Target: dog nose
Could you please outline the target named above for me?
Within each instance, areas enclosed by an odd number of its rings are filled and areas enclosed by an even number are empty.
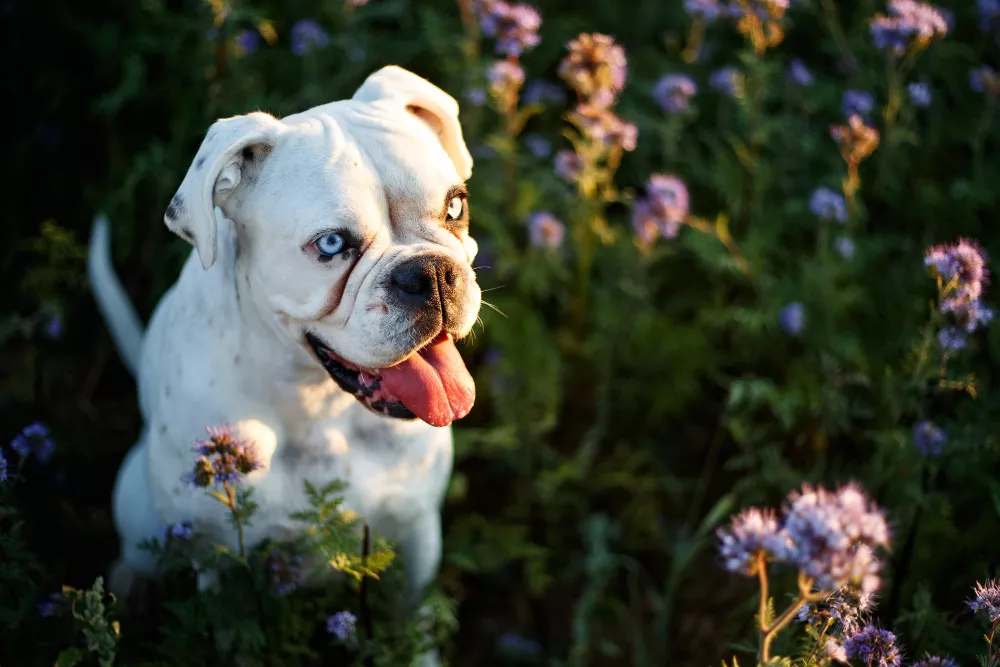
[[[459,286],[461,273],[446,259],[437,260],[424,257],[419,257],[403,262],[392,271],[390,279],[391,284],[398,296],[407,304],[413,306],[423,306],[439,298],[441,307],[446,310]]]

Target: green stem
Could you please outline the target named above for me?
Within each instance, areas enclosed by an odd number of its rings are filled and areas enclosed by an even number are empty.
[[[222,483],[228,499],[228,506],[233,516],[234,522],[237,528],[238,534],[239,554],[245,563],[247,559],[245,544],[245,540],[243,523],[239,515],[237,507],[235,494],[236,490],[235,485],[231,485],[228,481]]]
[[[858,66],[857,61],[851,49],[836,12],[836,8],[832,0],[822,0],[822,6],[824,17],[828,27],[841,54],[846,60],[850,69],[854,72],[858,72]]]
[[[973,140],[973,152],[974,178],[977,182],[981,179],[982,173],[983,143],[986,133],[990,126],[996,106],[998,95],[993,94],[989,94]]]

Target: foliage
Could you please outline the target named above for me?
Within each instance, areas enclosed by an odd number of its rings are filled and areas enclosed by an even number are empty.
[[[472,0],[338,2],[257,0],[157,0],[80,3],[11,4],[12,104],[8,222],[0,259],[8,285],[0,310],[0,447],[12,475],[0,485],[0,664],[52,665],[61,653],[126,665],[405,663],[431,640],[454,665],[754,665],[762,629],[794,603],[798,573],[775,571],[762,615],[759,588],[720,566],[713,533],[731,513],[750,505],[774,506],[804,483],[832,487],[854,481],[882,507],[892,532],[872,621],[894,631],[913,662],[928,653],[971,664],[986,652],[981,617],[966,613],[973,585],[997,576],[1000,525],[999,326],[972,320],[998,298],[988,284],[974,307],[953,272],[923,258],[927,247],[973,237],[991,257],[999,254],[1000,146],[997,20],[989,2],[942,1],[944,28],[905,32],[883,2],[740,0],[737,20],[711,11],[717,2],[539,2],[541,43],[499,53]],[[463,130],[476,162],[469,188],[479,279],[489,305],[463,353],[477,380],[477,408],[455,428],[456,463],[445,509],[444,566],[421,616],[406,614],[392,547],[373,535],[364,556],[363,521],[338,505],[339,486],[312,488],[302,540],[230,552],[192,536],[155,545],[165,576],[136,610],[105,602],[99,580],[117,553],[108,496],[117,466],[142,425],[134,392],[85,293],[84,244],[96,209],[113,220],[115,259],[144,320],[176,276],[191,247],[165,230],[161,216],[209,125],[216,118],[262,109],[281,116],[351,94],[370,72],[386,64],[400,64],[432,80],[461,101]],[[614,37],[627,59],[622,90],[611,67],[592,85],[565,61],[569,41],[594,30]],[[272,566],[310,553],[341,572],[333,585],[279,593]],[[772,664],[818,665],[816,625],[789,622],[773,639]],[[33,420],[48,424],[57,445],[52,461],[19,454],[11,444]],[[356,641],[342,642],[325,630],[326,618],[343,609],[357,615]],[[35,608],[66,583],[81,588],[74,611]],[[218,492],[237,522],[252,518],[252,497]],[[200,590],[191,557],[218,582]]]

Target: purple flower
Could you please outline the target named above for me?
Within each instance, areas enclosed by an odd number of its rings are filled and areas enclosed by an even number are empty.
[[[553,215],[546,211],[540,211],[531,214],[528,218],[528,231],[530,244],[537,247],[559,248],[562,244],[565,234],[565,226]]]
[[[979,20],[980,29],[985,33],[1000,34],[1000,0],[977,0],[977,8],[980,21]]]
[[[537,641],[515,633],[508,632],[500,635],[496,641],[496,646],[502,653],[511,654],[523,657],[533,657],[538,656],[541,652],[541,646]]]
[[[289,594],[297,588],[301,579],[302,557],[297,555],[288,556],[273,550],[269,555],[267,561],[272,581],[276,587],[279,594],[283,596]]]
[[[731,97],[735,97],[738,89],[742,81],[742,73],[736,67],[727,66],[716,71],[711,75],[709,83],[710,87],[722,94]]]
[[[926,456],[935,456],[941,453],[943,446],[947,439],[944,430],[934,424],[928,420],[924,420],[915,425],[913,433],[914,441],[920,451]]]
[[[501,98],[511,91],[515,92],[520,89],[525,79],[524,70],[518,63],[505,60],[494,62],[488,69],[486,75],[490,92],[496,97]]]
[[[899,667],[902,659],[895,634],[876,625],[869,624],[862,629],[848,637],[845,643],[845,648],[848,658],[858,660],[871,667]]]
[[[778,315],[778,323],[786,332],[792,335],[797,335],[802,332],[805,322],[805,315],[804,306],[799,302],[792,302],[784,307]]]
[[[732,572],[752,576],[757,574],[758,558],[760,554],[767,554],[768,550],[767,545],[777,538],[779,530],[777,519],[772,509],[748,508],[736,515],[732,520],[728,528],[721,528],[716,531],[720,542],[719,551],[723,561],[723,567]]]
[[[651,243],[658,235],[668,239],[676,237],[681,224],[688,215],[690,205],[688,188],[682,179],[672,175],[652,174],[645,185],[645,196],[637,201],[632,216],[632,225],[637,237],[644,243]]]
[[[849,584],[858,588],[861,593],[869,594],[878,588],[881,565],[874,552],[875,547],[888,547],[889,529],[883,513],[856,484],[848,484],[833,492],[820,488],[803,487],[801,491],[792,493],[784,513],[781,533],[774,543],[768,545],[776,560],[788,562],[798,567],[804,574],[813,579],[818,590],[835,591]]]
[[[55,449],[55,445],[48,428],[45,424],[39,422],[27,426],[11,443],[12,448],[23,458],[33,454],[40,462],[45,463],[50,459]]]
[[[258,49],[260,44],[260,34],[255,30],[246,29],[239,32],[235,39],[236,46],[239,53],[244,56],[250,55]]]
[[[787,75],[787,80],[792,84],[805,87],[811,86],[814,82],[814,78],[812,74],[806,67],[802,60],[794,57],[790,62]]]
[[[523,138],[523,142],[533,156],[537,158],[547,158],[551,153],[552,149],[551,142],[542,135],[534,133],[528,133]]]
[[[809,207],[812,213],[822,220],[844,223],[847,221],[847,214],[846,203],[843,195],[828,188],[824,187],[819,187],[812,193],[809,203]]]
[[[925,108],[931,105],[931,92],[928,84],[921,82],[911,82],[907,87],[909,99],[913,106],[919,108]]]
[[[486,101],[487,97],[485,88],[479,87],[474,87],[476,88],[467,89],[463,95],[466,101],[467,101],[475,106],[482,106]]]
[[[872,39],[876,47],[894,55],[902,55],[912,46],[923,48],[936,38],[944,37],[950,30],[949,22],[939,9],[929,4],[917,2],[913,0],[889,0],[889,15],[877,15],[871,19],[869,26]]]
[[[691,78],[685,75],[665,75],[654,85],[653,96],[658,105],[666,112],[672,114],[683,112],[689,108],[690,99],[697,93],[697,86]]]
[[[8,462],[0,451],[0,483],[6,482],[9,478],[8,471]]]
[[[63,329],[62,320],[58,314],[54,314],[49,317],[43,330],[43,335],[50,340],[55,340],[61,337]]]
[[[970,85],[973,91],[979,93],[988,93],[992,95],[1000,94],[1000,77],[994,69],[986,64],[971,70],[969,75]]]
[[[316,21],[309,19],[303,19],[296,22],[291,29],[291,50],[296,56],[301,56],[315,48],[324,48],[329,42],[329,35]]]
[[[582,33],[567,45],[568,52],[559,65],[558,74],[578,95],[592,105],[602,107],[611,107],[624,87],[627,70],[627,63],[624,50],[610,36],[599,33]]]
[[[933,269],[936,274],[953,287],[955,297],[965,301],[975,301],[983,294],[983,287],[989,282],[989,272],[987,266],[988,256],[979,244],[972,239],[962,238],[955,244],[944,244],[933,246],[925,252],[925,264]]]
[[[164,543],[170,539],[189,540],[193,534],[193,525],[189,522],[179,522],[164,527],[163,532]]]
[[[355,615],[348,611],[341,611],[330,616],[327,620],[327,631],[342,641],[345,641],[354,635],[357,619]]]
[[[565,100],[565,92],[561,86],[544,80],[533,80],[526,85],[522,99],[525,104],[546,104],[557,105],[562,104]]]
[[[198,487],[208,487],[214,483],[223,484],[237,482],[242,476],[248,475],[262,466],[256,446],[253,442],[238,439],[230,427],[224,426],[219,428],[208,427],[209,439],[198,443],[193,449],[199,454],[192,471],[184,476],[184,480]]]
[[[840,236],[835,240],[834,245],[836,250],[844,259],[849,261],[854,257],[855,251],[855,244],[851,238],[844,236]]]
[[[712,21],[719,17],[723,11],[723,7],[719,0],[685,0],[684,5],[685,12],[693,18],[700,18],[706,21]]]
[[[849,90],[844,93],[842,107],[844,115],[849,118],[855,115],[859,116],[864,119],[868,119],[874,107],[874,101],[872,95],[864,91],[853,90]]]
[[[524,4],[510,4],[501,0],[492,0],[488,2],[479,3],[479,20],[483,32],[486,36],[496,38],[496,52],[501,55],[517,57],[538,45],[540,39],[538,32],[541,25],[541,16],[535,8]]]
[[[609,148],[617,147],[630,152],[636,148],[638,128],[633,124],[624,121],[609,109],[591,105],[582,104],[575,109],[571,117],[588,139]]]
[[[62,607],[64,599],[62,595],[57,593],[51,593],[42,601],[38,603],[36,608],[39,615],[43,617],[50,617],[56,615]]]
[[[957,663],[951,659],[934,656],[926,656],[928,657],[912,663],[911,667],[959,667]]]
[[[975,595],[975,599],[967,602],[968,606],[975,613],[986,611],[990,624],[995,624],[1000,623],[1000,584],[995,580],[987,580],[985,584],[980,584],[979,581],[974,589]]]
[[[808,604],[801,609],[796,618],[799,622],[824,624],[828,621],[836,623],[837,630],[843,635],[850,635],[857,631],[862,623],[867,623],[866,618],[875,606],[875,593],[865,593],[851,586],[845,586],[820,602]]]
[[[574,182],[578,180],[583,170],[583,163],[581,158],[573,151],[564,149],[557,152],[554,159],[554,167],[556,174],[568,182]]]
[[[939,344],[944,351],[949,352],[955,352],[965,348],[967,344],[967,337],[966,333],[956,327],[946,327],[938,332],[938,338]]]

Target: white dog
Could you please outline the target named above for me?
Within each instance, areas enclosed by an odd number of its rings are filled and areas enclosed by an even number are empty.
[[[195,246],[177,281],[160,302],[145,333],[111,267],[107,223],[99,217],[92,237],[89,270],[94,293],[124,362],[137,376],[144,430],[118,472],[112,506],[123,549],[111,586],[124,594],[134,574],[153,575],[155,563],[138,543],[158,535],[165,524],[190,520],[197,531],[235,549],[236,534],[219,504],[181,479],[193,467],[193,442],[206,437],[206,426],[231,425],[238,436],[255,441],[264,466],[246,479],[260,507],[247,534],[247,544],[293,536],[296,525],[288,515],[305,507],[304,481],[322,485],[338,478],[349,484],[344,502],[378,532],[399,544],[414,591],[419,591],[436,576],[441,550],[440,507],[452,467],[451,422],[466,415],[474,403],[475,387],[455,345],[476,323],[481,295],[471,264],[478,248],[468,232],[469,214],[464,182],[471,175],[472,161],[459,127],[457,102],[434,84],[393,65],[373,73],[350,100],[334,102],[282,119],[261,112],[219,120],[211,126],[165,215],[166,226]]]

